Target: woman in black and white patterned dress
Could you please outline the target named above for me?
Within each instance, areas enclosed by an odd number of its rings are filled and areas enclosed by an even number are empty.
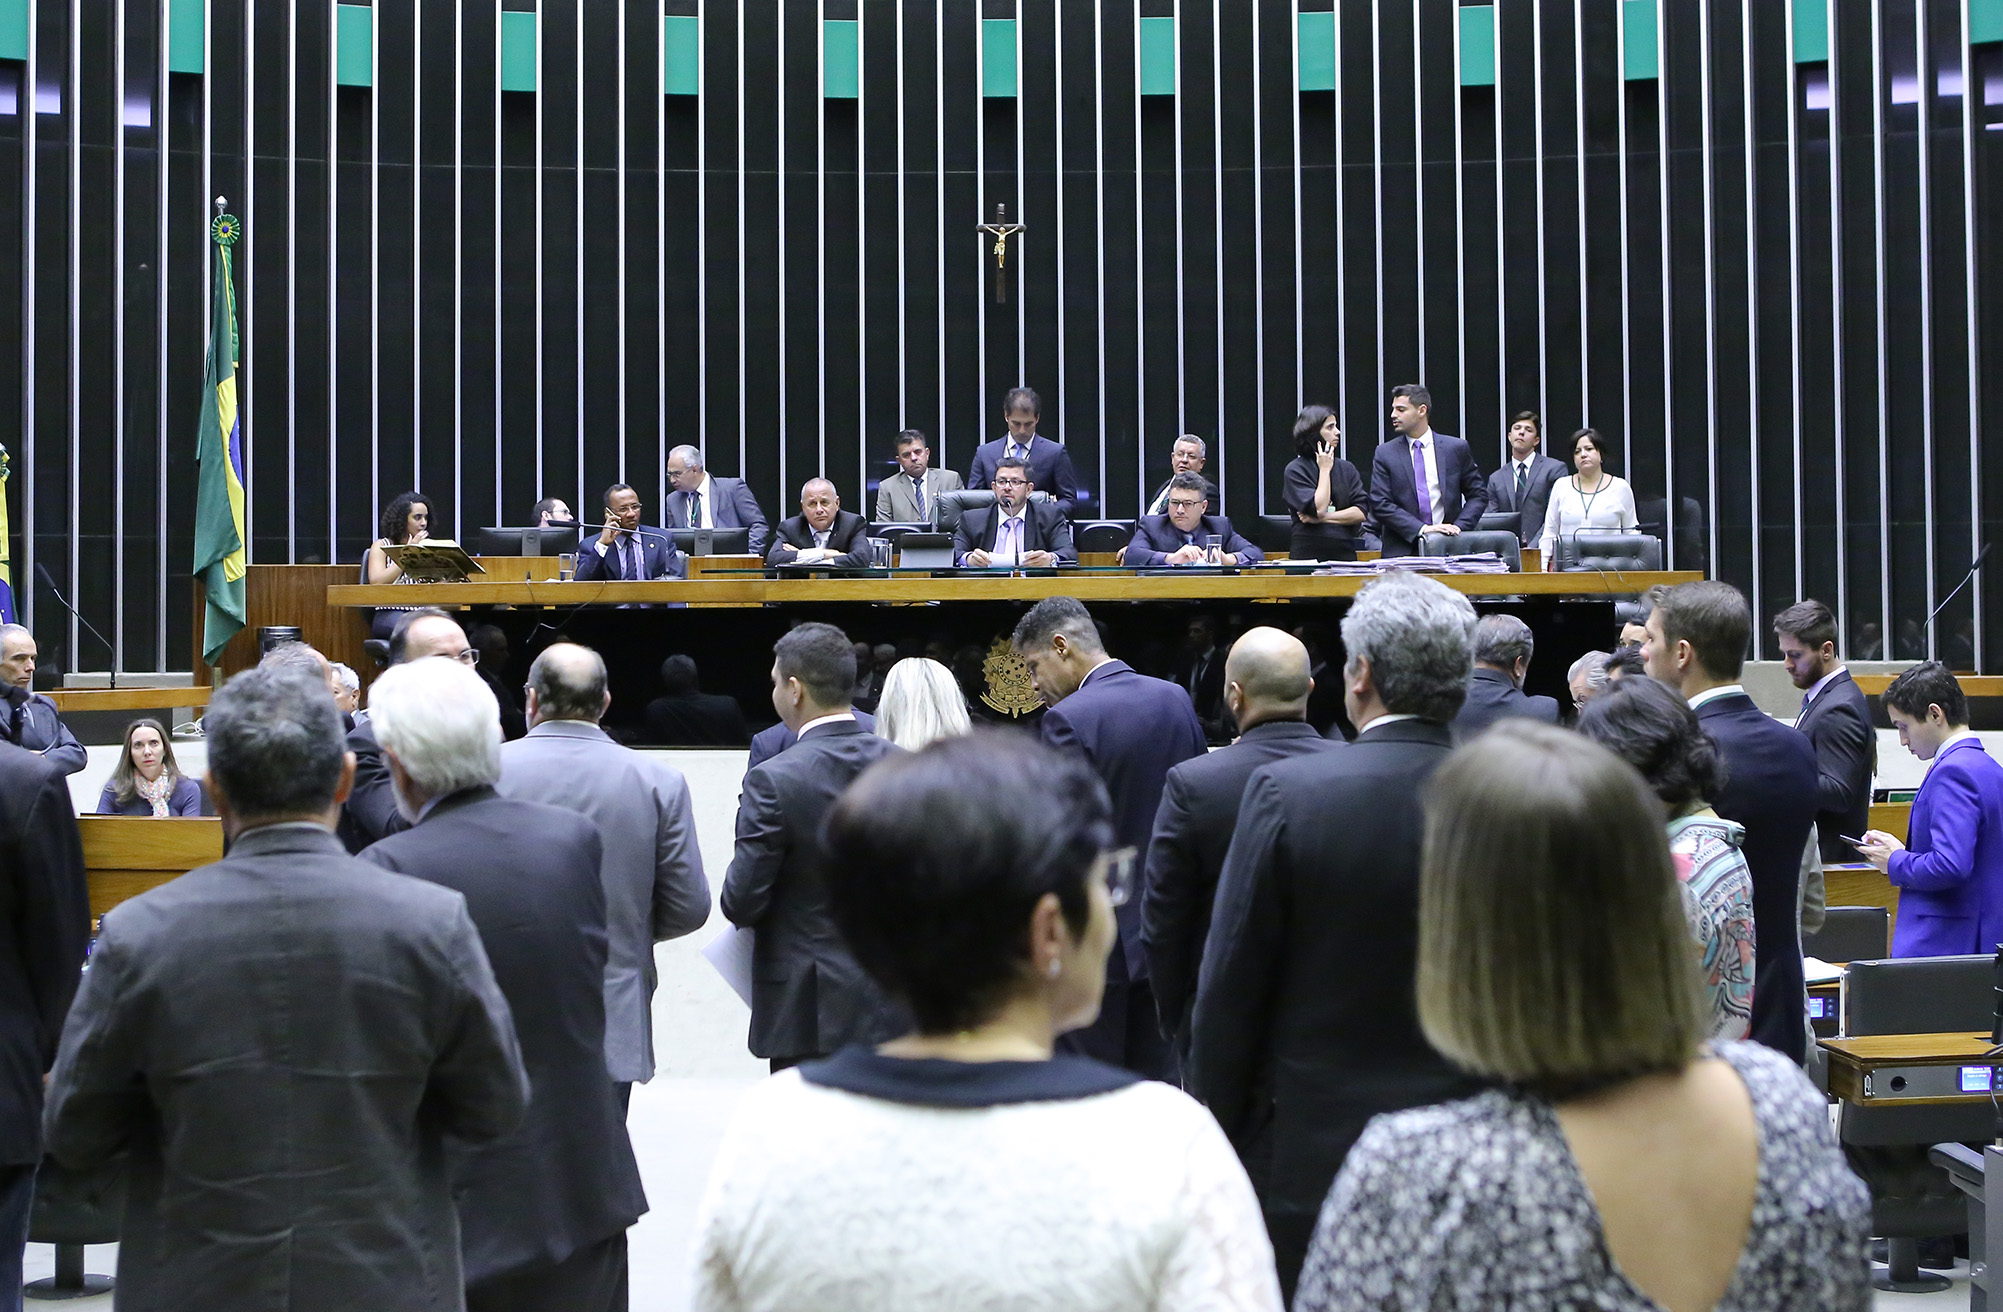
[[[1593,1309],[1597,1312],[1863,1312],[1871,1306],[1867,1253],[1870,1200],[1836,1145],[1824,1102],[1792,1060],[1749,1042],[1702,1042],[1710,1023],[1658,805],[1637,773],[1602,747],[1556,728],[1511,721],[1460,750],[1431,783],[1421,889],[1418,1002],[1424,1032],[1448,1058],[1501,1086],[1469,1099],[1376,1118],[1350,1153],[1327,1198],[1299,1286],[1294,1312],[1346,1309]]]

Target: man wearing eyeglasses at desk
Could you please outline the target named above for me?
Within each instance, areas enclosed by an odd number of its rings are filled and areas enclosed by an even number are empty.
[[[1061,507],[1051,502],[1030,502],[1032,487],[1028,463],[1019,457],[1002,457],[990,483],[997,499],[993,508],[969,509],[963,514],[955,534],[955,560],[962,566],[974,568],[1009,567],[1046,568],[1078,562],[1071,527]]]

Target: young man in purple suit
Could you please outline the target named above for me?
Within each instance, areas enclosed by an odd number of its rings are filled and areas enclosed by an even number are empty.
[[[1488,504],[1489,490],[1466,441],[1430,430],[1430,393],[1418,384],[1404,384],[1392,389],[1391,423],[1399,436],[1376,447],[1367,501],[1382,538],[1383,557],[1415,555],[1423,533],[1457,534],[1478,528]]]
[[[1858,850],[1901,891],[1892,947],[1894,957],[1990,953],[2003,943],[2003,770],[1969,729],[1966,696],[1947,666],[1931,660],[1903,672],[1880,697],[1903,742],[1916,758],[1932,763],[1913,803],[1907,843],[1879,830],[1867,831]]]

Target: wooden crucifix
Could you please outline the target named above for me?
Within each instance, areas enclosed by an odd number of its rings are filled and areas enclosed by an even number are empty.
[[[1005,267],[1008,237],[1026,231],[1026,224],[1006,222],[1006,203],[997,203],[995,223],[979,225],[979,230],[993,235],[995,239],[992,251],[995,262],[995,304],[1006,304],[1008,300]]]

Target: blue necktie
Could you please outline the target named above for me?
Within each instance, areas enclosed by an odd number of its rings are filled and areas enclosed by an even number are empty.
[[[643,571],[637,536],[629,536],[626,545],[626,578],[631,581],[637,581],[643,579]]]

